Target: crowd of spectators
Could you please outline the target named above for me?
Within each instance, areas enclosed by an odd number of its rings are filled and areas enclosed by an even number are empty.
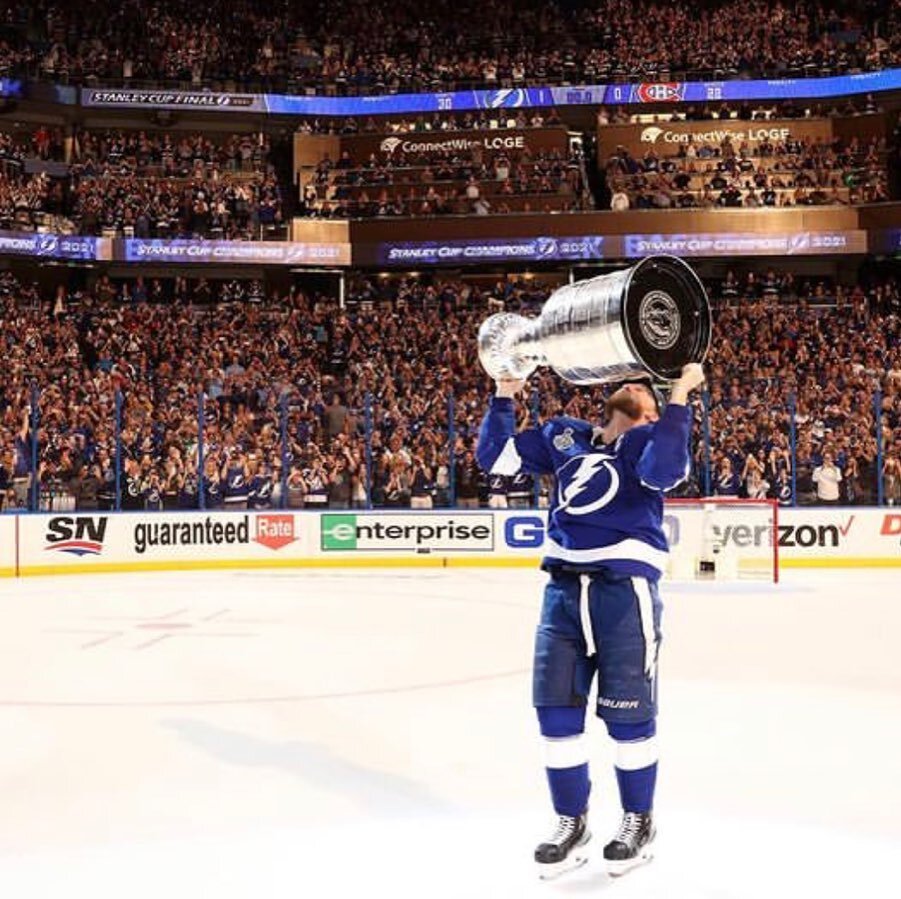
[[[581,153],[576,151],[500,152],[487,156],[478,148],[418,155],[398,153],[390,157],[374,152],[364,162],[353,160],[346,150],[336,162],[324,157],[304,187],[299,215],[326,218],[407,216],[412,215],[473,215],[504,214],[513,211],[579,211],[590,208]]]
[[[532,0],[399,0],[387,5],[359,0],[316,0],[306,3],[275,2],[263,8],[249,0],[214,0],[200,5],[182,0],[161,0],[151,5],[131,0],[112,5],[101,0],[20,0],[6,5],[6,25],[0,41],[0,72],[39,74],[49,79],[117,83],[153,80],[199,86],[228,82],[260,84],[271,88],[334,90],[347,93],[447,89],[457,86],[513,87],[536,83],[601,83],[615,79],[674,80],[679,76],[712,77],[820,75],[885,68],[901,60],[897,4],[884,0],[850,3],[837,0],[788,4],[778,0],[713,0],[689,5],[668,0],[601,0],[549,3]]]
[[[668,152],[651,143],[641,156],[617,146],[607,157],[598,188],[593,157],[585,159],[578,141],[558,150],[485,149],[484,142],[457,137],[454,149],[413,153],[380,150],[356,159],[347,151],[335,160],[326,155],[318,166],[302,169],[298,183],[292,186],[286,141],[274,152],[271,135],[261,132],[230,134],[43,127],[0,134],[0,229],[47,229],[70,233],[144,237],[195,237],[219,239],[284,239],[290,217],[350,218],[583,211],[599,207],[621,211],[631,209],[798,206],[873,203],[889,200],[897,188],[891,175],[898,150],[894,139],[813,140],[809,138],[744,142],[726,136],[721,143],[678,143]],[[460,136],[471,130],[502,136],[506,127],[558,126],[554,112],[543,118],[537,109],[530,120],[521,114],[496,130],[485,112],[445,118],[421,117],[390,122],[391,134],[426,133],[452,126]]]
[[[611,195],[610,208],[614,210],[676,208],[811,206],[883,202],[889,199],[885,141],[791,139],[780,141],[765,139],[753,145],[744,140],[737,144],[727,135],[719,144],[683,143],[671,155],[661,154],[652,146],[638,159],[622,146],[607,157],[605,168],[606,182]]]
[[[36,454],[43,506],[92,508],[115,505],[115,392],[121,392],[122,504],[127,508],[196,507],[202,498],[208,508],[362,506],[370,495],[375,506],[428,506],[456,501],[460,505],[529,505],[537,488],[528,477],[484,479],[472,455],[490,386],[475,359],[475,331],[487,314],[500,308],[535,313],[551,289],[528,279],[478,286],[468,282],[359,278],[348,292],[348,306],[298,290],[265,298],[262,286],[177,280],[116,282],[104,276],[91,289],[47,295],[7,273],[0,277],[0,330],[6,373],[0,384],[0,492],[8,509],[28,502],[32,451]],[[777,497],[781,502],[873,502],[881,474],[886,501],[901,504],[901,295],[897,281],[883,278],[870,289],[772,271],[710,282],[717,303],[716,330],[709,362],[710,445],[701,438],[703,403],[696,405],[695,465],[683,493]],[[534,395],[520,406],[520,423],[561,413],[596,418],[604,389],[578,389],[543,371],[531,378]],[[877,472],[876,392],[881,396],[882,472]],[[198,423],[203,416],[203,473],[198,477]],[[452,400],[455,439],[453,468],[448,439]],[[796,425],[796,453],[791,455],[791,415]],[[30,410],[33,388],[39,391],[36,410]],[[546,502],[548,483],[536,486]]]
[[[460,114],[446,113],[436,113],[411,117],[368,117],[362,121],[354,116],[336,117],[324,117],[308,116],[301,118],[297,127],[297,132],[311,134],[330,134],[351,136],[361,134],[421,134],[454,131],[491,131],[499,129],[523,129],[560,126],[564,124],[555,108],[531,107],[505,110],[479,110]]]
[[[771,496],[790,502],[793,473],[799,502],[867,503],[876,501],[878,447],[875,402],[881,401],[881,442],[884,459],[882,475],[886,502],[901,504],[898,464],[901,447],[901,294],[897,280],[889,280],[871,287],[813,284],[799,289],[792,278],[769,271],[761,276],[742,279],[727,276],[718,293],[725,298],[715,320],[720,339],[713,342],[710,360],[710,427],[713,438],[710,480],[712,492],[724,495]],[[705,449],[698,443],[696,472],[703,482]],[[790,419],[794,417],[797,441],[793,470],[790,441]]]
[[[285,235],[283,186],[271,158],[270,138],[263,133],[228,135],[220,138],[206,134],[130,131],[93,131],[77,129],[67,134],[42,127],[33,132],[0,136],[0,226],[9,228],[45,225],[49,216],[54,216],[54,229],[87,234],[113,233],[122,236],[149,237],[204,237],[242,239]],[[56,168],[43,168],[26,175],[25,160],[57,163]]]

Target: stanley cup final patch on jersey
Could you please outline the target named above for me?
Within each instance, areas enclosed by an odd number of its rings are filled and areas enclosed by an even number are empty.
[[[574,446],[573,428],[565,428],[563,432],[555,436],[552,441],[555,448],[556,449],[561,452],[565,452]]]

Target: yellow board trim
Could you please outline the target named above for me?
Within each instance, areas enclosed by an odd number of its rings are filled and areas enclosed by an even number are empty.
[[[73,575],[167,571],[290,569],[429,568],[537,568],[540,557],[442,556],[381,556],[336,555],[298,559],[243,559],[217,560],[213,559],[140,561],[130,562],[104,562],[82,566],[70,565],[28,565],[20,567],[19,576]],[[784,568],[888,568],[901,567],[901,558],[855,557],[780,559],[780,566]],[[0,577],[15,577],[15,568],[0,568]]]
[[[80,574],[167,571],[227,570],[305,568],[420,567],[445,567],[444,557],[405,558],[350,559],[334,558],[217,560],[214,559],[175,560],[99,563],[83,566],[32,565],[20,567],[20,576],[32,576],[66,574]]]
[[[780,568],[866,568],[870,567],[877,568],[888,568],[901,567],[901,558],[871,557],[850,557],[846,558],[838,557],[822,558],[800,558],[784,559],[780,558],[779,562]]]

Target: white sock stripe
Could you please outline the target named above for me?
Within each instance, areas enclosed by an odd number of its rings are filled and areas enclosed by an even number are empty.
[[[546,767],[558,769],[569,768],[587,763],[588,759],[587,749],[583,734],[566,737],[543,737]]]
[[[653,678],[655,672],[656,658],[656,635],[654,625],[653,602],[648,582],[645,578],[633,577],[631,581],[638,600],[638,611],[645,644],[645,673],[647,677]]]
[[[658,751],[657,738],[655,736],[639,741],[622,742],[616,741],[616,757],[615,764],[620,770],[631,771],[648,767],[658,761]]]
[[[491,474],[497,474],[511,476],[519,472],[522,464],[522,461],[515,444],[515,437],[510,437],[506,442],[502,450],[491,469]]]

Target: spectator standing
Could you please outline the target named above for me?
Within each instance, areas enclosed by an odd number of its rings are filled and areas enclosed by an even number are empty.
[[[21,425],[15,439],[14,448],[14,458],[12,480],[12,487],[16,505],[21,508],[28,505],[28,496],[32,475],[31,443],[33,436],[30,432],[30,418],[32,410],[30,406],[26,406],[22,414]]]
[[[464,453],[463,460],[458,460],[455,465],[455,482],[457,506],[463,509],[478,509],[480,505],[479,497],[480,487],[480,470],[475,461],[474,454],[470,449]]]
[[[415,457],[414,464],[411,491],[410,505],[411,509],[433,509],[433,496],[435,485],[430,467],[426,465],[422,457]]]
[[[348,409],[344,404],[339,394],[335,393],[332,397],[331,403],[326,409],[324,413],[324,425],[327,437],[331,439],[339,435],[344,433],[346,423],[348,415]]]
[[[714,485],[714,493],[717,495],[731,497],[737,497],[739,493],[741,485],[739,475],[734,471],[731,459],[728,457],[723,457],[720,462]]]
[[[889,456],[885,461],[883,466],[884,488],[884,500],[888,505],[895,506],[901,505],[901,462],[896,456]]]
[[[812,475],[812,479],[816,487],[818,501],[824,503],[838,503],[840,496],[840,485],[843,479],[842,472],[835,464],[833,454],[827,451],[824,455],[822,464],[814,468]]]

